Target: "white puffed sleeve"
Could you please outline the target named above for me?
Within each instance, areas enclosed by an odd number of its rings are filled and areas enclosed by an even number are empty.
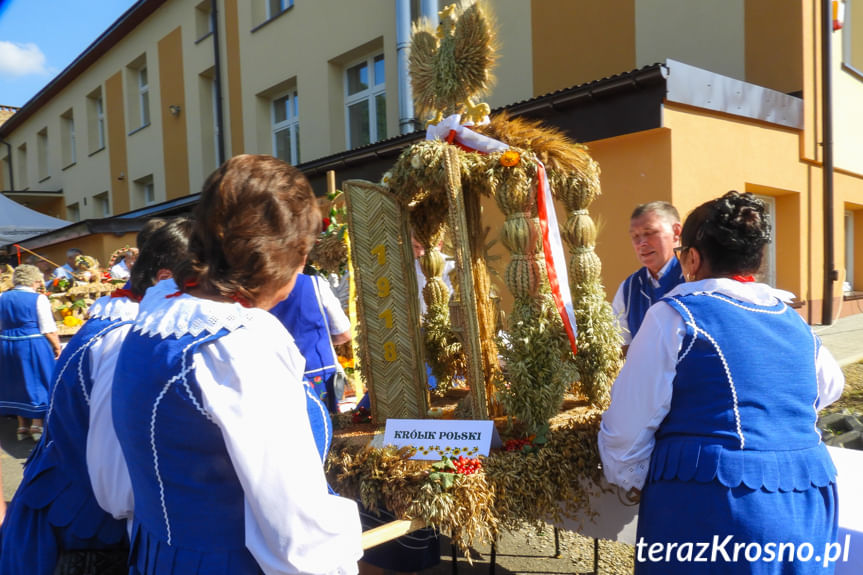
[[[833,357],[829,350],[823,345],[821,345],[816,359],[816,373],[818,385],[818,399],[816,405],[816,410],[821,410],[837,400],[842,394],[844,387],[845,380],[844,375],[840,367]]]
[[[357,572],[357,562],[362,555],[359,515],[355,501],[329,494],[322,466],[308,419],[305,394],[301,378],[304,362],[289,335],[275,318],[267,315],[254,325],[241,328],[212,343],[203,345],[195,355],[195,369],[205,408],[222,431],[226,446],[245,494],[246,520],[246,545],[266,574],[352,574]]]
[[[134,502],[128,469],[114,428],[111,402],[113,382],[116,365],[122,343],[131,328],[130,323],[114,329],[92,345],[89,351],[91,360],[93,384],[90,395],[90,419],[86,451],[88,471],[96,499],[100,506],[117,519],[131,519],[134,509]]]
[[[328,327],[330,335],[337,335],[349,331],[351,327],[350,320],[344,311],[339,300],[333,291],[328,282],[317,276],[313,276],[313,280],[316,284],[322,305],[325,311],[328,323]]]
[[[52,313],[50,301],[48,299],[45,295],[39,294],[37,301],[37,314],[40,332],[41,334],[57,332],[57,326]]]
[[[627,489],[634,487],[641,489],[646,479],[655,442],[654,434],[670,409],[678,353],[685,334],[685,327],[680,315],[664,302],[659,302],[649,309],[629,349],[626,361],[612,387],[610,407],[603,415],[598,438],[598,444],[606,480]]]

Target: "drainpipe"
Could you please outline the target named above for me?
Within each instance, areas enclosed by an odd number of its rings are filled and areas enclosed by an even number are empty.
[[[221,166],[225,160],[223,109],[220,48],[219,41],[219,22],[217,8],[218,0],[211,0],[211,16],[213,24],[214,69],[214,76],[216,129],[218,133],[217,146],[217,155],[218,165]]]
[[[410,79],[408,68],[408,54],[410,46],[411,30],[411,0],[396,0],[396,36],[398,80],[399,129],[401,134],[412,133],[416,128],[414,118],[414,112]]]
[[[10,191],[15,191],[14,178],[13,166],[12,149],[10,143],[4,139],[0,139],[0,143],[1,142],[6,145],[7,149],[8,168],[9,170]]]
[[[821,44],[822,126],[823,140],[822,145],[823,163],[823,218],[824,240],[824,276],[822,318],[822,325],[831,325],[833,321],[833,283],[838,280],[838,272],[835,268],[834,239],[834,210],[833,165],[832,96],[831,78],[832,74],[831,52],[832,32],[832,0],[821,0]]]

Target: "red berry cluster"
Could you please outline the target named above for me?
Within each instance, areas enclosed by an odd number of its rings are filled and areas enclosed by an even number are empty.
[[[516,438],[512,438],[505,442],[504,447],[506,451],[521,451],[524,446],[530,446],[532,443],[530,439],[524,438],[520,439]]]
[[[460,456],[452,461],[456,469],[456,472],[463,475],[471,475],[482,469],[482,462],[477,458],[465,458],[464,456]]]
[[[357,407],[352,414],[352,421],[354,424],[369,423],[371,422],[371,412],[364,407]]]

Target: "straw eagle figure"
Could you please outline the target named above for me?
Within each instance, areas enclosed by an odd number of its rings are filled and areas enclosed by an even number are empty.
[[[470,1],[450,5],[439,12],[440,24],[433,33],[427,20],[414,26],[409,64],[413,94],[418,117],[436,116],[428,123],[437,124],[444,116],[462,112],[464,119],[479,123],[491,112],[487,103],[473,103],[490,88],[492,80],[490,71],[495,59],[494,32],[488,15],[480,3]]]

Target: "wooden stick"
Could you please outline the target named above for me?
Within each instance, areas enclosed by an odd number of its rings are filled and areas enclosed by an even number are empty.
[[[371,548],[422,528],[426,526],[425,522],[420,519],[406,520],[398,520],[387,523],[362,533],[362,546],[363,550]]]

